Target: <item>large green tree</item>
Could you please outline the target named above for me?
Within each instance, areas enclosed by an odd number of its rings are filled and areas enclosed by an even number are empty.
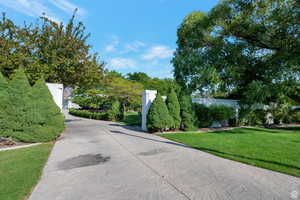
[[[156,90],[162,95],[166,95],[171,91],[169,90],[174,89],[178,94],[180,91],[180,87],[176,82],[174,79],[168,78],[161,79],[159,78],[153,78],[149,77],[146,73],[140,72],[133,72],[135,73],[131,73],[127,74],[127,79],[137,82],[141,83],[144,87],[145,90]]]
[[[300,28],[300,5],[298,0],[223,0],[207,14],[199,12],[194,12],[187,16],[178,30],[178,47],[173,60],[175,75],[176,80],[184,87],[190,91],[198,91],[214,95],[220,92],[224,94],[228,97],[241,99],[245,103],[250,104],[259,102],[264,103],[275,102],[283,96],[288,96],[299,103],[300,101],[299,83],[300,61],[299,57],[300,53]]]
[[[17,68],[22,67],[26,73],[31,84],[43,76],[48,82],[62,83],[67,86],[90,86],[100,82],[103,72],[104,62],[98,62],[98,55],[90,53],[91,46],[87,42],[89,35],[85,33],[85,27],[82,22],[77,23],[75,20],[75,13],[66,25],[62,23],[59,24],[45,17],[41,17],[36,25],[33,24],[21,26],[17,26],[10,20],[4,14],[2,20],[0,20],[0,70],[6,77],[10,77]]]

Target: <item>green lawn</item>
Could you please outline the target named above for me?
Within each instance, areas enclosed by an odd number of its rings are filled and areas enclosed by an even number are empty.
[[[141,118],[138,113],[139,112],[126,112],[123,120],[118,121],[120,122],[130,126],[139,126],[141,123]]]
[[[179,142],[203,151],[222,157],[238,161],[252,165],[300,177],[300,129],[296,128],[292,128],[288,130],[254,128],[238,128],[236,129],[212,133],[184,133],[164,134],[160,134],[162,137]]]
[[[43,167],[48,158],[53,145],[51,144],[42,144],[37,146],[20,149],[0,152],[0,200],[22,200],[26,198],[30,193],[33,187],[37,184],[42,172]]]

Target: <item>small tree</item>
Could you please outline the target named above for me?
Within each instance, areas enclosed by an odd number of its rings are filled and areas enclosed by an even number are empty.
[[[149,110],[147,117],[147,127],[150,132],[161,131],[165,130],[174,126],[173,123],[174,123],[171,116],[170,117],[168,109],[164,101],[160,95],[161,94],[158,94],[152,104]]]
[[[181,120],[182,118],[181,124],[181,128],[187,131],[194,130],[196,129],[195,122],[196,124],[196,116],[192,106],[192,102],[190,96],[182,94],[180,99],[181,115]]]
[[[59,107],[55,103],[51,94],[44,80],[43,79],[39,79],[32,88],[32,93],[31,97],[33,102],[32,123],[30,130],[33,134],[29,134],[32,136],[32,141],[47,141],[52,140],[60,134],[64,127],[64,118]]]
[[[26,130],[31,124],[32,120],[32,100],[30,94],[31,96],[31,87],[25,74],[23,70],[22,69],[18,69],[13,76],[13,78],[10,82],[8,86],[8,95],[10,103],[8,109],[7,107],[7,112],[8,114],[7,119],[9,122],[7,128],[18,134],[16,135],[23,134]]]
[[[171,89],[171,90],[167,97],[167,105],[169,113],[172,118],[174,122],[174,126],[171,128],[179,129],[180,127],[181,120],[180,113],[180,105],[176,94],[174,89]]]
[[[121,118],[122,117],[121,114],[122,116],[121,111],[121,105],[119,101],[117,100],[116,100],[112,102],[111,107],[107,112],[108,118],[107,116],[108,120],[117,120]]]

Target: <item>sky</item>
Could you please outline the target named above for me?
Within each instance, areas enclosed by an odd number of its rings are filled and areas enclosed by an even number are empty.
[[[91,34],[88,42],[92,47],[92,52],[97,52],[99,56],[99,60],[106,62],[106,68],[110,70],[115,70],[123,74],[135,72],[146,72],[150,77],[167,78],[172,78],[173,74],[173,68],[171,62],[176,46],[176,42],[177,38],[176,33],[178,27],[182,22],[185,16],[194,11],[198,11],[207,12],[218,3],[218,0],[0,0],[0,11],[6,13],[7,17],[13,20],[16,24],[21,25],[25,23],[35,22],[43,13],[52,20],[65,23],[70,19],[74,10],[78,7],[77,19],[85,24],[87,32]]]

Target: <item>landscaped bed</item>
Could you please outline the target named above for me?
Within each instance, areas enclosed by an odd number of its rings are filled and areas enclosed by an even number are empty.
[[[54,144],[42,144],[37,146],[25,148],[14,150],[4,151],[0,152],[0,200],[22,200],[29,195],[33,188],[37,184],[42,172],[42,170],[47,160],[51,150]]]
[[[209,133],[176,133],[158,134],[161,136],[174,141],[182,143],[200,150],[222,157],[238,161],[252,165],[300,177],[300,128],[279,129],[249,128],[238,128],[231,130],[221,131]]]

